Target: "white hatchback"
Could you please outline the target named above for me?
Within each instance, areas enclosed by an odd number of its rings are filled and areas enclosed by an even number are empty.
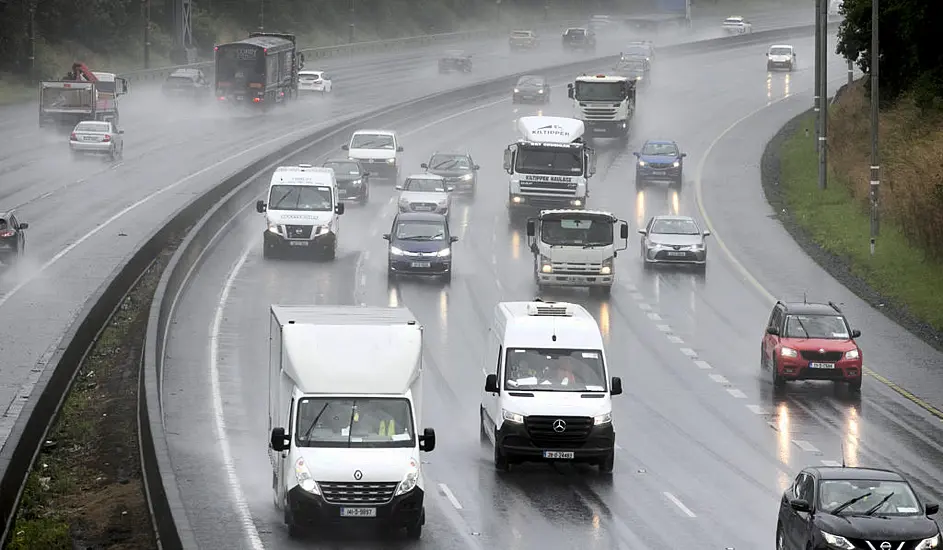
[[[311,92],[330,93],[332,90],[332,81],[330,77],[325,71],[313,70],[304,70],[298,72],[299,78],[299,92]]]

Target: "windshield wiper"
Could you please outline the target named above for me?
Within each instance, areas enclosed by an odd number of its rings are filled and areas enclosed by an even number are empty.
[[[594,241],[596,242],[592,242],[586,243],[583,247],[583,249],[586,249],[599,246],[607,246],[612,243],[600,241]]]
[[[871,495],[871,492],[868,492],[851,499],[833,509],[830,513],[833,515],[838,515],[842,511],[850,506],[867,497]]]
[[[315,426],[322,415],[329,406],[331,402],[327,402],[322,408],[316,416],[305,432],[302,438],[303,439],[307,440],[311,432]]]
[[[800,327],[805,334],[805,338],[807,339],[811,338],[811,337],[808,331],[799,317],[795,318]]]
[[[448,160],[450,161],[445,161],[435,165],[432,169],[445,169],[449,168],[453,166],[458,162],[454,160]]]
[[[879,502],[874,506],[865,512],[864,515],[869,516],[873,515],[876,511],[884,505],[896,492],[892,492],[887,495]]]
[[[357,401],[353,401],[351,408],[351,412],[350,419],[348,425],[348,448],[352,447],[351,446],[351,441],[353,429],[353,422],[357,411],[356,402]]]

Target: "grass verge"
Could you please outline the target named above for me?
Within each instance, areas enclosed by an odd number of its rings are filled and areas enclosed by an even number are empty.
[[[150,304],[163,269],[173,252],[175,244],[161,254],[126,297],[91,349],[75,378],[73,385],[27,480],[8,548],[12,550],[41,549],[104,548],[130,550],[154,549],[156,545],[143,486],[137,431],[137,408],[138,378]]]
[[[815,149],[814,114],[808,111],[789,122],[768,144],[762,160],[763,184],[769,201],[787,229],[812,258],[833,276],[862,298],[938,349],[943,349],[943,264],[931,258],[919,247],[911,244],[898,224],[883,219],[874,257],[870,256],[869,236],[870,221],[867,203],[855,199],[852,183],[830,169],[828,187],[824,192],[818,189],[818,157]]]

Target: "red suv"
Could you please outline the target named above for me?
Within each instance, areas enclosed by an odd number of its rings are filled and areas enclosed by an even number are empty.
[[[849,390],[859,392],[861,387],[863,354],[854,339],[860,336],[860,331],[851,329],[846,318],[835,304],[789,303],[778,301],[774,307],[767,325],[761,347],[761,367],[771,371],[774,388],[782,391],[787,381],[800,380],[828,380],[847,383]]]

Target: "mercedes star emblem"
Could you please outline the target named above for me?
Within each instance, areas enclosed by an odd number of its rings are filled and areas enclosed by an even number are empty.
[[[561,419],[558,419],[553,422],[552,427],[555,432],[560,433],[565,431],[566,427],[566,423]]]
[[[889,550],[892,548],[892,544],[886,541],[881,543],[880,548],[882,550]]]
[[[360,480],[362,479],[363,475],[362,471],[356,469],[353,475],[354,479],[359,481]]]

